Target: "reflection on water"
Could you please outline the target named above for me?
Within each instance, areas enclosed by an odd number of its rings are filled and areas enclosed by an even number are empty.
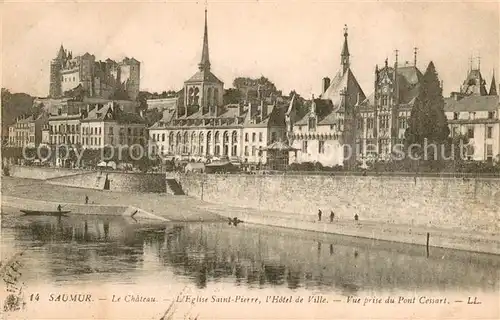
[[[2,230],[2,248],[26,249],[29,254],[24,255],[29,269],[31,281],[55,282],[64,281],[100,281],[140,283],[143,279],[156,275],[159,282],[192,281],[200,288],[209,287],[211,282],[226,282],[238,286],[259,288],[273,286],[286,287],[290,289],[303,288],[325,291],[338,291],[344,294],[352,294],[361,291],[385,292],[396,290],[408,290],[437,289],[441,290],[470,289],[493,291],[498,287],[498,271],[500,260],[498,256],[439,249],[432,249],[429,259],[425,255],[425,248],[398,244],[275,229],[271,228],[240,225],[236,227],[225,224],[142,225],[134,224],[121,218],[83,217],[60,218],[50,217],[25,217],[9,214],[3,217]],[[169,270],[169,278],[164,277],[165,270]]]

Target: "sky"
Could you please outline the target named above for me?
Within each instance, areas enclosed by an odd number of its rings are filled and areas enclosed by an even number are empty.
[[[265,75],[287,94],[294,89],[306,98],[320,93],[322,77],[333,77],[340,67],[340,53],[343,41],[343,26],[348,24],[351,67],[366,95],[373,91],[375,65],[383,66],[386,58],[393,64],[395,49],[399,49],[399,63],[413,62],[413,48],[418,47],[417,66],[423,73],[429,61],[433,61],[444,85],[444,94],[458,90],[470,67],[470,59],[474,56],[474,67],[480,62],[481,70],[489,88],[494,68],[500,83],[500,37],[499,2],[356,2],[263,0],[257,1],[190,1],[176,2],[165,0],[159,2],[102,2],[4,3],[2,10],[2,86],[14,92],[24,92],[39,96],[48,95],[50,61],[55,57],[61,44],[76,56],[87,52],[94,54],[97,60],[135,58],[141,62],[141,90],[158,91],[181,89],[184,81],[196,72],[202,49],[205,4],[208,9],[208,22],[210,57],[213,73],[225,83],[225,88],[231,87],[234,78],[239,76],[258,77]]]

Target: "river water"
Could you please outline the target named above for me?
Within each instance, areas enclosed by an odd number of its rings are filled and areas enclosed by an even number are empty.
[[[427,317],[445,312],[466,318],[498,316],[499,270],[500,256],[433,248],[427,258],[425,247],[241,224],[236,227],[224,223],[144,224],[118,217],[89,216],[55,217],[21,217],[15,209],[2,208],[2,261],[23,252],[15,258],[22,271],[23,295],[26,302],[24,310],[11,313],[20,317],[72,319],[87,318],[158,319],[172,303],[178,310],[178,314],[199,314],[201,319],[249,319],[256,318],[310,319],[312,311],[317,319],[346,318],[362,318],[359,313],[395,318],[407,311]],[[89,293],[93,302],[63,302],[64,294]],[[327,303],[308,301],[311,295],[327,298]],[[286,301],[289,297],[293,300],[301,297],[306,301],[299,303]],[[361,305],[352,302],[355,297],[361,297]],[[428,302],[447,298],[438,304]],[[468,304],[476,299],[482,304]]]

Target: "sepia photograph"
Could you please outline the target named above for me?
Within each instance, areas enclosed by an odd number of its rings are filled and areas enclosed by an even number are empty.
[[[1,4],[1,141],[0,314],[3,319],[235,320],[240,319],[500,319],[500,1],[309,1],[305,0],[105,1],[6,1]]]

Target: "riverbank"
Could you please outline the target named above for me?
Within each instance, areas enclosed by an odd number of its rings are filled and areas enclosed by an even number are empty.
[[[308,216],[277,211],[252,209],[205,202],[186,196],[170,196],[163,194],[146,194],[122,192],[115,192],[67,187],[50,184],[39,180],[23,179],[4,177],[2,181],[2,204],[11,197],[28,199],[27,201],[50,199],[51,202],[83,203],[87,194],[92,205],[132,206],[169,220],[180,222],[205,221],[226,221],[230,217],[237,217],[247,223],[309,231],[386,241],[391,241],[409,244],[420,245],[425,249],[428,232],[430,235],[429,246],[494,254],[500,254],[500,236],[496,233],[463,230],[458,228],[443,228],[424,226],[412,226],[408,224],[395,224],[366,220],[361,216],[359,221],[337,216],[331,224],[329,220],[329,212],[324,212],[323,221],[319,222],[315,215]]]
[[[162,194],[127,192],[118,192],[70,187],[50,184],[42,180],[27,179],[8,177],[2,177],[2,204],[11,197],[20,198],[28,203],[33,200],[54,203],[68,203],[74,205],[78,205],[85,206],[85,197],[88,196],[90,206],[106,206],[133,207],[159,217],[170,221],[179,222],[202,221],[219,221],[224,220],[220,215],[198,208],[204,202],[184,196],[179,196],[173,197]]]

